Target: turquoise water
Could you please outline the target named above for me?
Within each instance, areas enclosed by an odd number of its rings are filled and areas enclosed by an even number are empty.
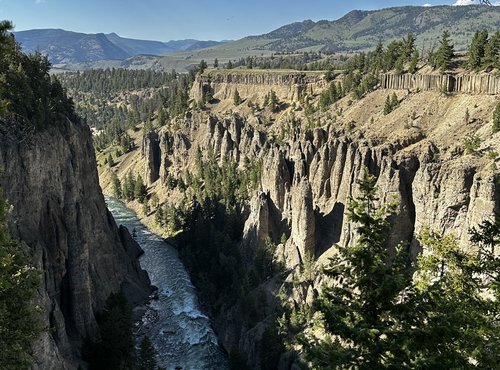
[[[136,329],[137,335],[139,340],[145,335],[149,336],[157,352],[157,359],[158,365],[168,369],[198,370],[207,369],[229,369],[226,355],[219,345],[208,317],[202,313],[198,301],[196,288],[192,284],[189,276],[178,256],[175,249],[150,231],[140,222],[133,211],[129,209],[121,202],[112,198],[106,198],[106,202],[117,224],[126,226],[146,253],[140,258],[140,264],[149,274],[152,284],[158,287],[158,300],[153,300],[148,304],[147,309]]]

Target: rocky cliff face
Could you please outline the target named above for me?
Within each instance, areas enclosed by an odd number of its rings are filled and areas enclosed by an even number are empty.
[[[482,94],[495,95],[500,94],[500,78],[488,73],[482,74],[451,75],[431,74],[398,74],[389,73],[381,75],[381,88],[386,89],[400,89],[428,91],[437,91],[453,93]]]
[[[118,228],[107,209],[99,186],[90,130],[84,125],[67,122],[52,126],[39,133],[30,134],[22,133],[22,124],[2,122],[3,127],[10,125],[8,132],[2,130],[0,137],[0,186],[12,209],[10,216],[10,230],[14,238],[22,242],[32,256],[35,264],[42,273],[42,281],[38,293],[37,302],[42,308],[41,321],[46,330],[35,345],[35,369],[77,369],[82,338],[95,336],[97,329],[95,313],[103,308],[105,301],[111,293],[122,290],[132,303],[141,303],[150,292],[148,276],[140,267],[136,259],[142,251],[124,228]]]
[[[415,92],[398,93],[401,106],[389,115],[382,114],[387,91],[375,91],[354,104],[348,96],[326,113],[318,113],[314,118],[316,127],[298,110],[278,113],[270,120],[261,120],[264,111],[250,114],[190,112],[179,123],[180,130],[160,129],[158,142],[146,138],[144,149],[156,144],[161,163],[153,165],[146,155],[146,167],[159,168],[160,176],[155,185],[161,187],[167,176],[182,177],[186,170],[192,170],[197,147],[205,154],[211,149],[220,161],[235,160],[242,168],[246,159],[262,161],[263,167],[260,185],[249,204],[241,248],[243,256],[250,257],[268,236],[277,244],[275,258],[283,262],[289,274],[287,282],[300,272],[305,260],[313,255],[318,275],[320,268],[335,251],[334,244],[351,245],[356,238],[355,227],[347,218],[348,199],[359,194],[358,182],[366,169],[376,177],[381,202],[396,201],[399,205],[390,237],[391,244],[407,242],[415,253],[419,251],[418,234],[425,228],[454,234],[464,247],[468,247],[468,230],[496,211],[500,211],[499,158],[487,153],[500,153],[500,133],[492,134],[489,122],[497,100],[486,90],[474,90],[475,96],[446,96],[437,92]],[[265,326],[271,322],[269,305],[263,305],[261,314],[266,317],[253,325],[239,326],[231,323],[238,321],[230,308],[214,320],[225,348],[238,348],[244,353],[251,353],[250,363],[259,369],[258,344]],[[300,287],[303,291],[290,292],[289,300],[310,302],[320,287],[319,278]],[[383,79],[382,87],[394,89],[416,89],[414,76]],[[466,135],[479,135],[483,142],[473,153],[467,154],[463,148]],[[228,81],[213,83],[202,78],[193,89],[195,93],[208,83],[221,98],[228,95],[216,89],[219,83],[230,85]],[[419,83],[429,85],[421,91],[437,89],[447,76],[434,79],[422,78]],[[287,116],[293,113],[300,122],[291,128]],[[478,82],[471,77],[471,86],[490,86]],[[464,121],[465,112],[469,108],[471,117]],[[275,88],[267,82],[262,89]],[[284,233],[287,242],[280,243]],[[242,84],[238,78],[238,91]],[[287,132],[282,138],[279,132]]]
[[[230,70],[226,71],[212,71],[204,74],[196,79],[191,92],[192,97],[199,101],[202,100],[203,94],[209,92],[216,98],[221,99],[232,99],[235,91],[238,90],[242,97],[247,97],[263,95],[272,90],[282,99],[296,101],[306,93],[325,87],[326,83],[322,76],[324,73],[306,72],[284,72],[269,74],[263,73],[259,71],[233,71]]]

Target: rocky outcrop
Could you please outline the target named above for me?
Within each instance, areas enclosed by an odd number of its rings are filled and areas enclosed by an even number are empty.
[[[297,131],[293,139],[280,145],[268,139],[268,134],[263,127],[237,115],[219,117],[198,113],[191,116],[184,126],[189,128],[172,134],[168,131],[160,131],[161,163],[162,173],[180,177],[191,166],[198,146],[205,156],[210,149],[220,161],[233,160],[243,167],[246,159],[262,160],[261,194],[251,207],[245,230],[249,239],[260,243],[268,235],[277,243],[282,233],[291,236],[285,255],[295,255],[298,249],[299,258],[289,258],[291,268],[302,260],[306,252],[319,257],[337,243],[347,245],[353,240],[354,228],[346,219],[346,211],[349,198],[358,194],[357,180],[361,179],[366,168],[379,179],[377,183],[383,202],[397,201],[399,205],[398,220],[393,229],[392,241],[397,242],[403,240],[415,244],[415,234],[427,226],[456,234],[466,242],[467,231],[498,206],[498,190],[491,177],[481,176],[481,165],[462,157],[450,161],[438,162],[426,152],[425,147],[408,152],[406,148],[413,145],[414,141],[378,144],[363,140],[356,140],[330,125],[307,132]]]
[[[37,301],[43,309],[41,316],[42,325],[48,329],[43,332],[38,343],[34,344],[36,369],[76,369],[80,360],[80,346],[83,338],[96,336],[97,327],[95,315],[100,310],[111,293],[122,290],[134,304],[141,302],[149,295],[149,279],[136,260],[142,251],[124,228],[119,229],[107,209],[99,186],[95,159],[90,131],[87,126],[66,121],[49,127],[28,137],[25,133],[11,134],[17,130],[15,122],[10,123],[9,135],[0,135],[0,186],[11,207],[9,228],[13,237],[21,242],[33,257],[35,265],[42,273],[41,286],[38,290]]]
[[[147,164],[145,176],[148,187],[153,183],[159,178],[160,174],[160,154],[159,139],[158,135],[155,131],[151,131],[144,135],[142,143],[141,152],[142,156],[146,158],[146,162]]]
[[[308,254],[314,256],[316,252],[316,222],[313,207],[313,199],[311,187],[306,177],[304,177],[297,180],[292,193],[292,200],[291,204],[292,208],[292,218],[291,223],[292,239],[299,250],[301,256],[304,257]]]
[[[192,89],[191,94],[196,100],[201,101],[204,93],[209,93],[216,98],[223,100],[232,98],[237,89],[242,98],[246,98],[255,95],[263,95],[273,89],[280,99],[284,99],[292,101],[297,101],[307,92],[314,91],[325,87],[327,84],[323,77],[323,73],[307,72],[285,72],[275,71],[271,72],[254,71],[223,70],[219,71],[211,71],[197,76]]]
[[[500,78],[492,74],[442,74],[401,74],[387,73],[381,75],[381,89],[400,89],[409,90],[432,91],[455,93],[478,94],[496,95],[500,93]]]
[[[354,128],[348,128],[349,121],[342,122],[342,109],[368,109],[374,116],[381,115],[385,93],[377,91],[352,108],[352,102],[338,102],[336,121],[329,117],[334,109],[316,119],[328,122],[316,128],[306,128],[305,121],[287,132],[282,139],[275,139],[286,123],[282,111],[264,124],[258,119],[267,113],[259,111],[246,117],[231,113],[218,116],[199,111],[187,114],[177,126],[182,128],[175,132],[165,129],[159,131],[161,154],[161,182],[168,174],[181,178],[186,170],[192,170],[198,147],[205,158],[210,151],[218,161],[233,160],[243,169],[247,160],[263,163],[260,184],[243,213],[246,218],[240,250],[246,264],[250,266],[258,248],[268,238],[276,243],[275,261],[282,263],[287,274],[272,278],[259,287],[260,291],[277,292],[283,287],[293,304],[311,303],[319,288],[321,278],[317,276],[296,284],[311,257],[318,276],[322,267],[336,251],[333,245],[350,246],[356,241],[356,225],[349,221],[347,210],[351,198],[360,195],[358,182],[367,170],[376,177],[380,203],[394,202],[398,204],[388,239],[391,246],[404,242],[415,253],[420,250],[417,236],[425,227],[456,235],[464,247],[470,246],[468,231],[500,208],[500,189],[497,170],[484,153],[498,149],[497,139],[482,119],[475,128],[470,122],[462,126],[462,98],[486,101],[485,97],[443,97],[439,94],[426,93],[425,97],[447,100],[445,104],[427,112],[425,118],[402,130],[396,130],[394,121],[357,122]],[[276,321],[272,314],[273,304],[265,305],[259,295],[258,320],[242,323],[236,307],[225,307],[214,321],[224,347],[250,354],[251,367],[259,369],[258,344],[265,327]],[[448,76],[420,77],[406,75],[382,79],[382,88],[464,92],[474,94],[488,94],[497,89],[494,84],[478,77],[467,85],[476,86],[467,91],[462,80]],[[237,88],[241,95],[263,93],[275,88],[270,77],[259,85],[251,85],[257,77],[239,77],[234,81],[227,77],[211,80],[203,76],[198,78],[193,89],[195,96],[208,86],[221,99],[231,98],[229,89]],[[464,155],[460,140],[471,132],[477,132],[488,141],[475,155]],[[452,115],[461,118],[451,132],[452,122],[441,123],[438,115]],[[403,101],[400,108],[403,119],[411,118],[414,107],[405,107]],[[282,358],[283,368],[289,369],[293,361]],[[372,106],[361,107],[365,101]],[[242,88],[248,82],[248,92]],[[343,117],[352,117],[351,111]]]

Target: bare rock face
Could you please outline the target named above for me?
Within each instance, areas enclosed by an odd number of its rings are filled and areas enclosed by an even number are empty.
[[[146,164],[147,162],[145,177],[148,186],[154,183],[159,178],[160,174],[160,143],[158,134],[154,130],[144,135],[141,150],[142,156],[146,158]]]
[[[77,367],[82,338],[96,335],[97,328],[95,313],[102,309],[106,300],[111,293],[123,290],[133,304],[137,304],[145,300],[150,292],[149,279],[136,260],[141,250],[125,229],[118,229],[113,218],[107,209],[99,185],[90,131],[87,126],[66,122],[48,128],[34,135],[31,141],[19,142],[0,135],[0,166],[2,170],[0,186],[12,208],[9,227],[13,237],[23,243],[33,257],[34,263],[43,273],[42,284],[38,291],[37,301],[43,309],[41,316],[42,324],[48,328],[34,345],[36,362],[35,369],[72,369]]]
[[[287,72],[268,74],[264,74],[257,71],[254,72],[250,71],[241,72],[237,71],[211,71],[202,75],[198,75],[193,85],[191,94],[197,101],[201,101],[204,93],[209,92],[214,96],[222,100],[232,99],[236,90],[244,98],[249,96],[258,95],[263,95],[271,89],[282,99],[293,100],[298,101],[301,96],[310,91],[325,87],[326,83],[321,73],[309,72]]]
[[[250,213],[245,223],[243,234],[243,238],[246,242],[242,246],[242,255],[247,257],[251,261],[255,255],[256,249],[264,245],[266,237],[269,237],[270,223],[270,218],[268,201],[267,196],[263,193],[261,193],[252,199],[250,206]]]
[[[386,89],[400,89],[411,90],[432,91],[440,91],[452,93],[482,94],[495,95],[500,94],[500,78],[489,73],[479,74],[451,75],[447,74],[443,75],[439,74],[399,74],[387,73],[381,75],[381,88]]]
[[[315,252],[316,242],[315,238],[316,226],[315,216],[313,206],[313,200],[312,191],[309,183],[306,178],[300,178],[297,181],[292,192],[292,228],[291,226],[293,243],[298,247],[302,260],[306,255],[306,253],[314,256]]]

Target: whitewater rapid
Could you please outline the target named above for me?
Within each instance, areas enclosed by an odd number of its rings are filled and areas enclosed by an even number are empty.
[[[186,370],[223,369],[229,369],[226,355],[218,344],[217,338],[211,326],[209,318],[202,313],[198,302],[196,289],[192,284],[189,276],[178,256],[175,249],[150,231],[140,222],[134,212],[126,207],[122,202],[112,198],[106,198],[106,202],[117,224],[126,226],[144,251],[144,255],[140,259],[140,264],[148,273],[153,285],[158,288],[158,299],[151,301],[136,328],[136,335],[139,342],[144,335],[149,336],[156,350],[158,365],[169,370],[181,369]]]

